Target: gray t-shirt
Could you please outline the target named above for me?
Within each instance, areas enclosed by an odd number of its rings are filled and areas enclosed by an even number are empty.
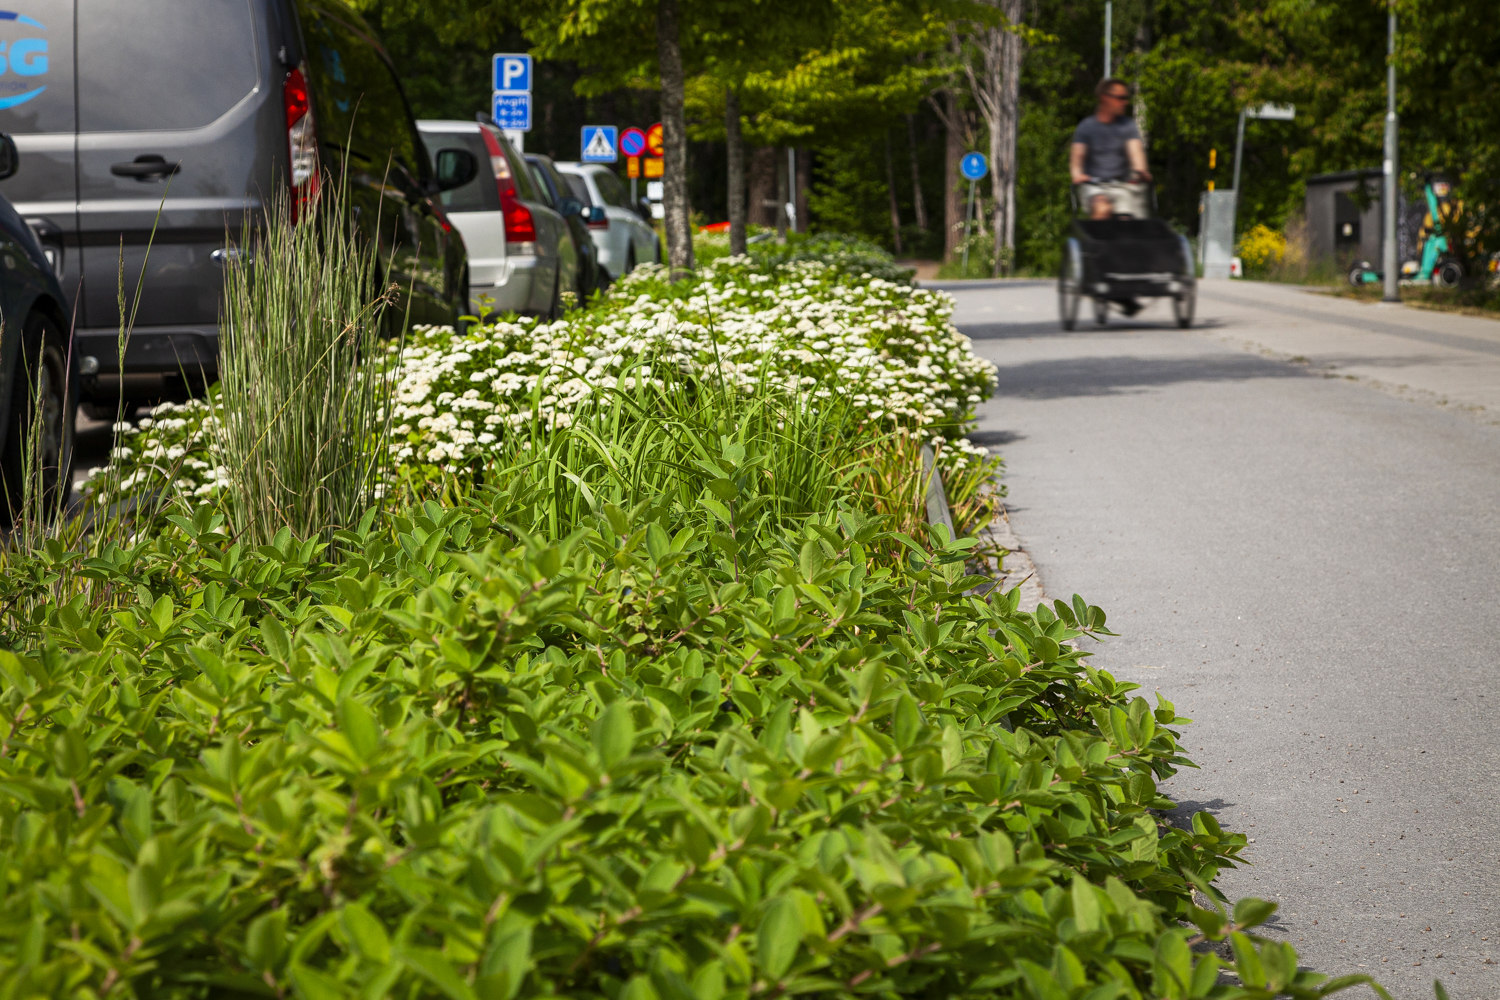
[[[1081,143],[1088,147],[1083,164],[1084,173],[1099,180],[1128,180],[1131,169],[1125,148],[1128,139],[1141,139],[1141,134],[1133,119],[1121,117],[1105,124],[1092,114],[1080,122],[1072,137],[1073,144]]]

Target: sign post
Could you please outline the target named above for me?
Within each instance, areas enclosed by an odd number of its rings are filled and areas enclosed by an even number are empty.
[[[1257,119],[1290,121],[1295,119],[1295,105],[1278,105],[1267,103],[1255,108],[1243,108],[1238,121],[1234,163],[1233,182],[1234,200],[1230,216],[1230,244],[1234,246],[1237,227],[1237,209],[1240,184],[1241,161],[1246,118]]]
[[[970,187],[964,232],[964,245],[962,259],[962,272],[964,277],[968,277],[967,271],[969,252],[968,240],[974,212],[975,192],[976,183],[987,173],[987,159],[982,153],[970,152],[961,159],[960,167],[962,175],[970,181]]]
[[[627,158],[627,173],[630,179],[631,205],[634,209],[639,203],[637,185],[641,171],[640,158],[647,148],[647,137],[644,131],[635,127],[630,127],[621,132],[618,143],[619,152]]]
[[[664,131],[662,123],[658,122],[649,127],[645,133],[645,143],[647,156],[643,164],[645,177],[650,181],[656,180],[656,184],[648,183],[648,199],[658,203],[653,206],[652,213],[654,218],[664,217],[664,207],[660,204],[663,199],[663,186],[660,181],[664,174]],[[651,197],[654,190],[656,197]]]
[[[492,69],[493,100],[491,117],[497,127],[508,133],[523,133],[531,130],[532,59],[529,54],[498,54],[493,54]],[[517,142],[518,151],[524,150],[524,136],[515,136],[523,141]]]

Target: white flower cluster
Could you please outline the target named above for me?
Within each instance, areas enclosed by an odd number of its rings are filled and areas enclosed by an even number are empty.
[[[805,406],[842,405],[877,432],[904,429],[941,444],[942,465],[957,472],[988,453],[961,438],[976,405],[988,394],[996,372],[951,324],[951,297],[809,261],[770,266],[735,256],[702,267],[694,280],[672,285],[661,265],[643,265],[614,284],[602,303],[554,322],[527,319],[476,326],[461,335],[448,327],[418,327],[400,351],[394,344],[382,362],[384,377],[394,381],[392,423],[395,464],[420,475],[423,468],[453,472],[502,457],[508,444],[572,425],[582,406],[613,405],[617,391],[666,390],[670,383],[713,381],[749,392],[776,385]],[[110,494],[168,487],[202,497],[224,487],[227,475],[213,453],[215,391],[206,401],[160,405],[135,428],[121,424],[110,466],[91,475],[89,490]]]
[[[616,283],[603,305],[550,324],[527,319],[476,327],[461,335],[447,327],[419,327],[399,359],[394,416],[398,463],[453,470],[500,454],[506,431],[536,421],[545,431],[570,425],[583,404],[610,405],[612,389],[634,390],[640,381],[660,387],[673,378],[713,381],[751,391],[769,382],[813,403],[839,396],[864,419],[884,430],[905,427],[930,437],[957,436],[993,383],[994,369],[949,322],[954,304],[949,296],[865,276],[855,278],[818,262],[799,262],[767,268],[742,257],[725,259],[703,268],[684,292],[667,283],[662,266],[642,266]],[[945,465],[985,451],[965,442],[953,443]]]
[[[182,495],[202,497],[211,495],[228,485],[228,472],[215,459],[212,446],[215,429],[215,419],[210,401],[196,399],[181,403],[161,403],[134,425],[124,422],[114,424],[115,442],[108,465],[91,469],[82,489],[105,503],[134,494],[171,488]]]

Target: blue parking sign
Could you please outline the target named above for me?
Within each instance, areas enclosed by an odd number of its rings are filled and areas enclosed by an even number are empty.
[[[584,126],[582,130],[581,143],[581,158],[582,162],[605,163],[613,163],[617,161],[618,126]]]
[[[963,157],[960,164],[961,172],[965,178],[975,181],[982,178],[987,173],[987,158],[982,154],[975,152],[970,152]]]
[[[529,54],[494,54],[493,59],[493,91],[531,91],[532,59]]]
[[[494,124],[502,130],[517,131],[529,131],[531,127],[531,94],[526,92],[502,92],[498,91],[494,93],[493,115]]]

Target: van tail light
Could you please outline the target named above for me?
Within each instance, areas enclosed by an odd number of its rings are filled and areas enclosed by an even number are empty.
[[[489,154],[503,213],[505,238],[508,253],[535,253],[536,232],[532,213],[518,198],[515,180],[508,161],[496,135],[488,128],[481,126],[480,131]]]
[[[292,222],[297,221],[304,213],[308,205],[317,198],[320,187],[320,177],[315,124],[306,77],[301,67],[295,67],[286,75],[283,94],[289,153],[289,175]]]

